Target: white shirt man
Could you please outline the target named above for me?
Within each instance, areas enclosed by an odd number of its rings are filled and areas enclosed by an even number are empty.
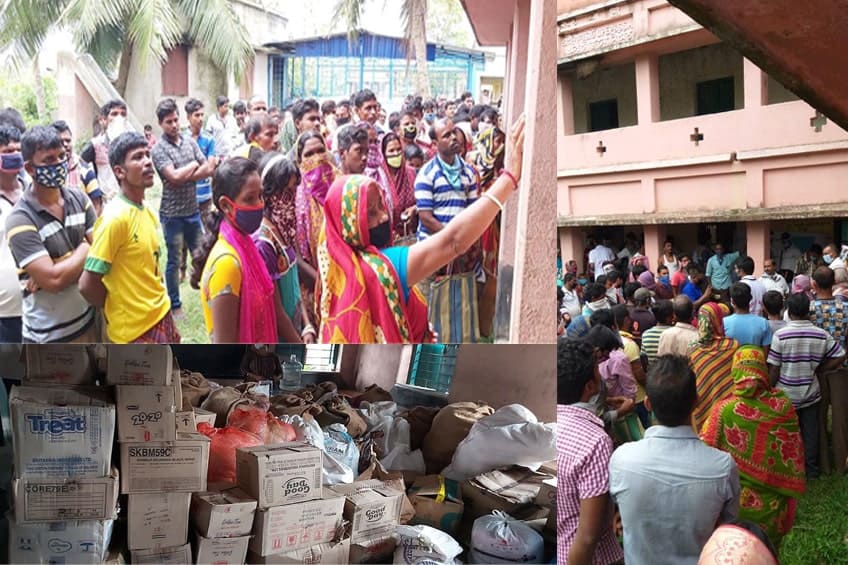
[[[788,233],[784,233],[781,239],[781,248],[778,257],[779,270],[794,272],[796,266],[802,255],[801,251],[794,245],[792,243]]]
[[[784,297],[788,295],[790,291],[789,285],[783,276],[777,273],[775,261],[771,259],[766,259],[764,263],[764,272],[760,277],[760,281],[764,287],[766,292],[774,290],[780,292]]]
[[[604,274],[603,263],[607,261],[614,261],[616,257],[614,252],[610,248],[605,246],[601,243],[598,243],[595,248],[590,251],[588,259],[589,263],[594,265],[595,280],[601,275]]]
[[[824,248],[823,253],[823,259],[829,268],[835,271],[838,269],[846,269],[846,264],[840,256],[838,252],[839,251],[835,245],[831,244]],[[828,257],[832,258],[828,261]]]

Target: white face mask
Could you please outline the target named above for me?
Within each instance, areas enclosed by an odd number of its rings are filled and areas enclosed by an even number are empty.
[[[107,127],[106,132],[107,138],[110,140],[114,140],[123,133],[130,131],[129,125],[125,117],[121,116],[117,116],[112,119]]]

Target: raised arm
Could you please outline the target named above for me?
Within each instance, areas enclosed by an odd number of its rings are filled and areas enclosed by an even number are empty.
[[[460,213],[440,231],[432,235],[427,239],[411,246],[408,253],[407,280],[410,287],[416,284],[462,254],[478,240],[500,211],[499,206],[487,196],[480,198]],[[523,115],[513,126],[509,137],[508,146],[509,172],[515,176],[516,180],[520,179],[522,168],[525,127],[525,119]],[[508,176],[501,174],[485,195],[489,195],[503,204],[517,188]],[[419,210],[420,218],[423,222],[425,211]]]

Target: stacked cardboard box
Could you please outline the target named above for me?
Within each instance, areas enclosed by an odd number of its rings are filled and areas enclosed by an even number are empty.
[[[400,520],[404,496],[404,492],[395,489],[380,480],[373,479],[328,487],[330,491],[345,498],[344,518],[350,522],[350,540],[351,544],[350,563],[362,563],[383,562],[391,557],[395,549],[395,540],[392,536]]]
[[[322,485],[323,451],[306,443],[286,443],[238,449],[236,462],[238,486],[256,500],[258,508],[249,545],[251,563],[300,563],[306,556],[313,560],[325,551],[333,553],[334,562],[348,562],[343,543],[338,543],[342,536],[344,497],[331,492],[325,493]]]
[[[216,565],[236,565],[244,563],[252,529],[257,502],[236,487],[219,492],[211,492],[195,493],[192,498],[191,509],[192,522],[194,526],[194,545],[196,562],[201,564],[212,563]]]
[[[175,365],[170,347],[165,346],[123,345],[109,347],[106,382],[115,387],[121,466],[121,493],[128,495],[128,547],[132,553],[132,562],[182,562],[188,544],[189,509],[192,493],[205,490],[209,450],[209,439],[197,433],[192,425],[178,427],[177,411],[182,403],[179,372]]]
[[[10,397],[10,407],[14,457],[14,477],[12,485],[14,512],[9,515],[10,562],[47,563],[61,562],[100,563],[105,559],[116,514],[118,474],[111,466],[112,449],[115,427],[115,407],[105,390],[93,388],[94,380],[93,360],[88,349],[77,346],[51,345],[26,347],[27,370],[23,385],[13,387]]]

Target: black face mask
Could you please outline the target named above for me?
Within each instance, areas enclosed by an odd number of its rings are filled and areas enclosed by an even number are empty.
[[[336,124],[339,126],[344,125],[350,122],[350,118],[337,118],[336,120]]]
[[[371,244],[380,249],[381,249],[389,245],[391,234],[391,229],[389,221],[386,221],[373,228],[369,228],[369,236]]]

